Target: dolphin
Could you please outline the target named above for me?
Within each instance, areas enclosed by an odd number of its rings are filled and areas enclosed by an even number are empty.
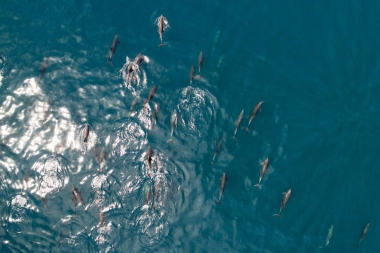
[[[73,185],[72,190],[72,192],[75,196],[78,201],[84,206],[85,204],[81,195],[77,188]]]
[[[223,194],[226,182],[227,181],[226,174],[223,172],[220,184],[219,193],[219,199],[215,201],[217,202],[215,203],[221,203],[221,199]]]
[[[168,142],[172,142],[173,141],[172,137],[175,129],[176,129],[177,123],[177,114],[176,110],[174,110],[171,116],[171,136],[169,140],[168,141]]]
[[[224,140],[223,136],[219,141],[216,147],[211,163],[212,166],[214,166],[214,163],[217,156],[223,144]]]
[[[151,170],[152,154],[153,154],[151,146],[149,145],[147,150],[146,155],[148,167],[148,174],[151,174]]]
[[[83,131],[83,142],[85,146],[86,151],[87,149],[87,147],[89,135],[90,129],[89,130],[89,125],[87,122],[86,124]]]
[[[262,102],[257,103],[253,109],[250,116],[249,122],[247,126],[248,127],[242,128],[248,132],[250,132],[248,128],[250,124],[259,110],[260,110],[262,103],[264,103],[264,101],[260,101]]]
[[[76,214],[77,199],[75,193],[74,195],[74,191],[72,191],[71,194],[71,198],[74,208],[74,213]]]
[[[235,122],[235,129],[234,134],[231,138],[231,139],[236,140],[236,134],[239,127],[241,123],[244,113],[244,108],[239,115],[236,121]]]
[[[104,212],[100,211],[99,215],[100,217],[99,227],[103,227],[104,225],[105,220],[105,216]]]
[[[369,227],[370,223],[367,223],[362,232],[361,235],[359,242],[357,245],[354,246],[357,248],[359,248],[359,245],[364,238],[368,232]]]
[[[116,34],[114,38],[110,49],[107,56],[107,64],[113,65],[112,64],[111,60],[114,54],[117,47],[117,45],[121,42],[118,39],[118,35]]]
[[[44,57],[43,62],[42,62],[40,67],[39,70],[40,75],[40,79],[42,79],[43,76],[47,67],[49,66],[48,62],[48,58],[46,57]]]
[[[153,86],[149,93],[148,97],[146,99],[143,104],[144,107],[145,105],[145,104],[149,103],[155,94],[156,93],[157,85],[156,85],[154,86]]]
[[[159,110],[159,105],[158,103],[154,103],[154,111],[152,117],[151,131],[153,128],[153,127],[156,123]]]
[[[136,57],[134,61],[135,61],[135,62],[138,66],[142,64],[141,63],[144,61],[144,57],[141,52],[136,56]]]
[[[130,111],[129,115],[131,116],[131,115],[134,111],[136,106],[139,99],[139,98],[140,97],[136,96],[133,101],[131,105]]]
[[[103,170],[103,168],[106,162],[107,156],[108,155],[106,149],[103,147],[100,153],[99,160],[99,171],[102,172]]]
[[[157,19],[158,32],[160,36],[161,43],[160,46],[165,46],[165,45],[162,40],[163,34],[165,30],[168,26],[168,22],[166,18],[162,15]]]
[[[198,58],[198,62],[199,72],[200,72],[203,62],[203,60],[204,60],[202,51],[201,51]]]
[[[212,53],[213,53],[218,44],[220,39],[221,32],[222,31],[218,30],[215,37],[214,41],[213,50],[212,48]]]
[[[280,209],[278,214],[274,214],[274,216],[276,216],[280,218],[280,214],[282,210],[285,206],[289,199],[291,195],[291,188],[285,193],[283,193],[284,195],[281,205]]]
[[[194,77],[194,67],[192,64],[190,71],[190,84],[192,84]]]
[[[326,238],[326,242],[325,246],[321,246],[320,248],[322,248],[326,247],[329,243],[333,233],[333,224],[330,229],[329,228],[328,233]]]
[[[152,186],[150,185],[146,191],[145,196],[145,204],[150,206],[151,205],[152,195]]]
[[[266,159],[262,164],[261,163],[262,167],[260,171],[260,176],[258,184],[255,184],[254,186],[259,188],[260,190],[261,188],[261,187],[260,183],[262,179],[264,174],[265,174],[268,164],[268,158],[266,158]]]

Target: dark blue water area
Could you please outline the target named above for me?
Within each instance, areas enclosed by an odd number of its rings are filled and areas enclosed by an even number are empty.
[[[0,1],[0,252],[376,252],[380,245],[379,163],[380,91],[380,3],[375,1],[116,1]],[[109,65],[106,57],[116,33],[120,41]],[[247,126],[252,109],[260,100],[264,102],[246,131],[240,128]],[[162,14],[166,23],[161,43],[156,21]],[[259,182],[261,165],[267,157],[269,162],[259,190],[255,185]],[[284,194],[291,188],[291,196],[278,218],[272,215],[279,212]],[[226,172],[227,181],[219,204],[221,177]],[[244,114],[233,141],[236,120],[243,109]],[[151,101],[145,101],[154,84],[158,88]],[[199,74],[198,57],[201,51],[204,58]],[[192,64],[196,70],[191,84],[189,75]],[[333,224],[333,233],[326,248],[328,232]],[[363,228],[370,223],[368,231],[361,240]],[[138,65],[136,58],[141,51],[143,61]],[[176,128],[170,124],[177,115]],[[220,149],[214,152],[222,138]]]

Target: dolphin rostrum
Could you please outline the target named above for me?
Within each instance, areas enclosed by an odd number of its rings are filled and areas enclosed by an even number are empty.
[[[117,47],[117,45],[121,42],[118,39],[118,35],[116,34],[114,38],[110,49],[107,56],[107,64],[113,65],[112,64],[111,60],[114,54]]]
[[[333,233],[333,224],[330,229],[329,228],[328,233],[326,239],[326,243],[325,245],[320,247],[321,248],[322,248],[326,247],[329,243]]]
[[[354,246],[357,246],[355,247],[359,248],[359,245],[364,238],[368,232],[369,227],[370,223],[367,223],[361,234],[361,236],[358,244]]]
[[[223,136],[219,141],[216,147],[211,163],[212,166],[214,166],[214,163],[216,158],[218,154],[219,153],[224,141],[224,140]]]
[[[261,187],[260,183],[267,169],[268,163],[268,158],[266,158],[266,159],[262,164],[262,166],[260,172],[260,176],[258,184],[255,184],[254,186],[259,188],[260,190],[261,188]]]
[[[251,114],[250,117],[248,125],[243,129],[246,130],[248,132],[250,132],[248,128],[250,124],[256,115],[259,110],[260,110],[262,103],[264,103],[264,101],[260,101],[262,102],[257,103],[253,109]]]
[[[280,214],[282,210],[285,206],[289,199],[291,195],[291,188],[285,193],[283,193],[284,195],[281,205],[280,209],[278,214],[274,214],[274,216],[276,216],[280,218]]]
[[[220,184],[219,193],[219,199],[215,201],[217,202],[215,203],[221,203],[221,199],[223,194],[226,182],[227,181],[226,174],[223,172]]]
[[[244,112],[244,108],[239,115],[236,121],[235,122],[235,129],[234,134],[231,138],[231,139],[236,140],[236,134],[239,127],[243,118]]]

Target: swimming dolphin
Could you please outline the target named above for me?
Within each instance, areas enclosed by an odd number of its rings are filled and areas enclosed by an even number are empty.
[[[149,103],[155,94],[156,93],[157,85],[156,85],[151,88],[153,89],[151,89],[149,94],[145,101],[144,100],[143,106],[145,106],[145,104]]]
[[[326,243],[325,245],[320,247],[321,248],[323,248],[327,246],[328,245],[333,233],[333,224],[330,229],[329,228],[328,233],[326,239]]]
[[[260,110],[262,103],[264,103],[264,101],[262,101],[257,104],[255,106],[252,111],[251,115],[250,116],[249,122],[247,126],[248,127],[242,128],[248,132],[250,132],[248,128],[250,124],[259,110]]]
[[[84,206],[85,204],[81,195],[77,188],[73,185],[72,190],[72,192],[75,196],[78,201]]]
[[[150,185],[146,191],[145,196],[145,204],[151,206],[152,192],[152,186]]]
[[[72,191],[71,194],[71,198],[74,208],[74,213],[76,214],[77,199],[75,193],[74,195],[74,191]]]
[[[104,212],[100,211],[99,215],[100,217],[99,227],[103,227],[104,225],[105,220],[105,216]]]
[[[190,84],[192,84],[194,77],[194,67],[192,64],[190,71]]]
[[[161,43],[160,46],[165,46],[165,45],[162,41],[163,34],[165,30],[168,26],[168,22],[166,18],[162,15],[157,19],[158,32],[160,36]]]
[[[106,149],[103,147],[100,153],[99,159],[98,163],[99,161],[99,171],[102,172],[103,170],[103,168],[106,162],[107,156],[108,155]]]
[[[199,72],[200,72],[203,62],[204,58],[203,59],[203,54],[201,51],[198,58],[198,62]]]
[[[159,110],[159,105],[158,103],[154,103],[154,111],[152,117],[152,122],[150,131],[151,130],[152,130],[154,125],[156,124],[158,114]]]
[[[149,145],[147,150],[146,155],[148,167],[149,168],[148,170],[148,174],[151,174],[151,170],[152,154],[153,154],[151,146]]]
[[[216,203],[221,203],[221,198],[223,194],[226,182],[227,180],[226,175],[223,171],[222,178],[220,179],[221,181],[219,191],[219,198],[220,199],[216,200]]]
[[[40,75],[40,79],[42,79],[43,75],[44,75],[45,71],[49,64],[48,63],[48,58],[46,57],[44,57],[43,62],[42,62],[40,67],[39,70]]]
[[[110,49],[107,56],[107,64],[113,65],[112,64],[111,60],[114,54],[117,47],[117,45],[121,42],[118,39],[118,35],[116,34],[114,38]]]
[[[262,166],[260,172],[260,176],[258,184],[255,184],[254,186],[259,188],[260,190],[261,188],[261,187],[260,183],[264,174],[265,174],[268,164],[268,158],[266,158],[266,159],[262,164]]]
[[[139,99],[139,98],[140,97],[136,96],[133,101],[131,105],[130,111],[129,115],[131,116],[131,115],[134,111],[136,106]]]
[[[216,158],[216,157],[218,154],[222,146],[224,140],[223,136],[219,141],[216,147],[213,158],[212,157],[211,165],[214,166],[214,162]]]
[[[282,210],[285,206],[289,199],[291,195],[291,188],[285,193],[283,193],[284,195],[281,205],[280,209],[278,214],[274,214],[274,216],[276,216],[280,218],[280,214]]]
[[[174,110],[171,116],[171,136],[169,140],[168,141],[168,142],[172,142],[173,141],[172,137],[175,129],[176,129],[177,123],[177,114],[176,110]]]
[[[369,227],[370,223],[367,223],[361,234],[361,236],[358,244],[354,246],[356,246],[356,248],[359,248],[359,245],[364,238],[368,232]]]
[[[141,52],[136,56],[136,57],[134,61],[138,66],[142,64],[141,63],[144,61],[144,57]]]
[[[244,112],[244,108],[239,115],[236,121],[235,122],[235,129],[234,134],[231,138],[231,139],[236,140],[236,134],[239,127],[243,118]]]

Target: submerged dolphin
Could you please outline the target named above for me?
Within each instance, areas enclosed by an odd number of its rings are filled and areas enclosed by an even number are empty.
[[[151,89],[149,94],[145,101],[144,100],[143,106],[151,101],[151,100],[155,94],[156,93],[157,85],[156,85],[151,88],[153,89]]]
[[[175,129],[176,129],[177,123],[177,114],[176,110],[174,110],[171,116],[171,136],[169,140],[166,142],[171,142],[173,141],[172,137]]]
[[[231,138],[231,139],[236,140],[236,134],[239,127],[243,118],[244,112],[244,108],[239,115],[236,121],[235,122],[235,129],[234,134]]]
[[[212,166],[214,166],[214,163],[217,156],[223,144],[224,140],[223,136],[219,141],[216,147],[211,163]]]
[[[118,39],[118,35],[116,34],[114,38],[110,49],[107,56],[107,64],[108,64],[112,65],[111,60],[114,54],[117,47],[117,45],[121,42]]]
[[[321,248],[322,248],[326,247],[329,243],[333,233],[333,224],[330,229],[329,228],[328,233],[326,239],[326,243],[325,245],[320,247]]]
[[[222,178],[220,179],[221,181],[219,191],[219,199],[215,201],[217,202],[215,203],[221,203],[221,199],[223,194],[226,182],[227,180],[226,175],[223,171]]]
[[[258,105],[257,103],[253,109],[251,114],[250,117],[248,125],[243,129],[246,130],[248,133],[249,131],[249,129],[248,128],[255,116],[260,109],[262,104],[265,102],[263,101],[259,102]]]
[[[156,124],[158,114],[159,110],[159,105],[158,103],[154,103],[154,111],[152,117],[152,122],[150,131],[151,130],[152,130],[154,125]]]
[[[190,84],[192,84],[194,77],[194,67],[192,64],[190,71]]]
[[[203,54],[201,51],[198,58],[198,63],[199,71],[200,73],[201,67],[202,67],[204,58],[203,59]]]
[[[285,206],[289,199],[291,195],[291,188],[285,193],[283,193],[284,195],[281,205],[280,209],[278,214],[274,214],[274,216],[276,216],[280,218],[280,214],[282,210]]]
[[[369,227],[370,223],[367,223],[362,232],[361,235],[359,242],[357,245],[355,245],[358,249],[359,247],[359,245],[364,238],[368,232]]]
[[[255,184],[254,186],[259,188],[260,190],[261,188],[261,187],[260,183],[262,179],[264,174],[265,174],[268,164],[268,158],[266,158],[266,160],[262,163],[262,167],[260,171],[260,176],[258,184]]]
[[[45,71],[49,64],[48,63],[48,58],[46,57],[44,57],[43,62],[42,62],[40,67],[39,70],[40,75],[40,79],[42,79],[43,75],[44,75]]]

